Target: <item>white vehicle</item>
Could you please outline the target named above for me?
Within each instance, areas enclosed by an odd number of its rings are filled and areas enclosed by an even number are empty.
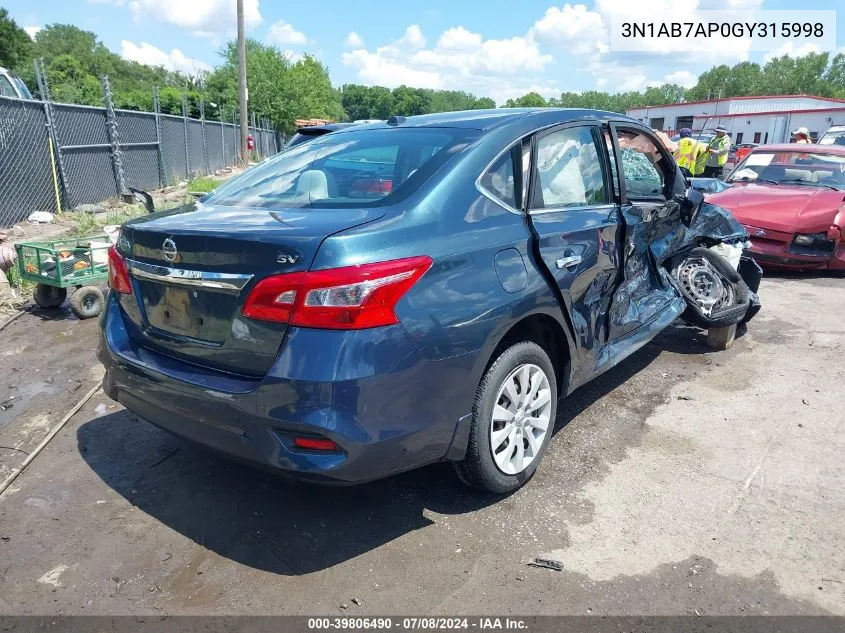
[[[823,145],[845,145],[845,125],[831,126],[818,140],[818,144]]]
[[[0,96],[32,100],[33,98],[25,83],[16,75],[4,68],[0,66]]]

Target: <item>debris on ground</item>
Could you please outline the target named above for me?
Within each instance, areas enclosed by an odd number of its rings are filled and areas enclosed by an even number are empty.
[[[55,217],[53,213],[42,211],[35,211],[28,216],[27,220],[31,222],[40,223],[51,223],[54,221]]]
[[[694,397],[683,395],[679,395],[677,398],[677,400],[686,401],[693,401],[694,399]]]
[[[537,557],[527,565],[534,567],[550,569],[556,571],[563,571],[563,562],[556,560]]]
[[[351,597],[351,602],[358,606],[362,606],[363,602],[358,598],[353,597],[352,599]]]

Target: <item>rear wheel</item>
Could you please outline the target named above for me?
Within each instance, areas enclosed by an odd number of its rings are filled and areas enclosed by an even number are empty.
[[[557,402],[557,389],[554,368],[546,352],[534,342],[522,342],[513,345],[501,353],[486,371],[476,395],[467,454],[464,460],[456,465],[457,473],[465,483],[499,494],[509,493],[524,485],[534,474],[550,440],[554,426]]]
[[[63,304],[67,295],[66,288],[56,287],[40,283],[36,285],[33,297],[36,304],[43,309],[52,309],[57,308]]]
[[[102,312],[105,302],[103,294],[98,287],[90,286],[83,286],[78,289],[71,295],[70,302],[70,306],[75,315],[81,319],[86,319],[96,317]]]

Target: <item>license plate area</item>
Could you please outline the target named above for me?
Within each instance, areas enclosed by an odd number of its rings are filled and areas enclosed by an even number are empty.
[[[172,334],[219,345],[225,342],[228,332],[236,297],[226,294],[199,289],[183,288],[150,281],[141,282],[144,307],[149,325],[156,329]]]

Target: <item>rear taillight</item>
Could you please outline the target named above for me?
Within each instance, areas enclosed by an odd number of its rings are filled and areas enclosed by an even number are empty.
[[[425,255],[398,260],[333,269],[276,275],[261,280],[250,293],[243,306],[243,315],[255,319],[287,323],[302,327],[333,329],[362,329],[390,325],[398,323],[394,310],[399,300],[431,266],[433,260]]]
[[[131,280],[130,280],[127,267],[124,259],[117,250],[115,246],[111,246],[108,251],[108,284],[110,288],[120,293],[127,294],[132,294],[132,289]]]

